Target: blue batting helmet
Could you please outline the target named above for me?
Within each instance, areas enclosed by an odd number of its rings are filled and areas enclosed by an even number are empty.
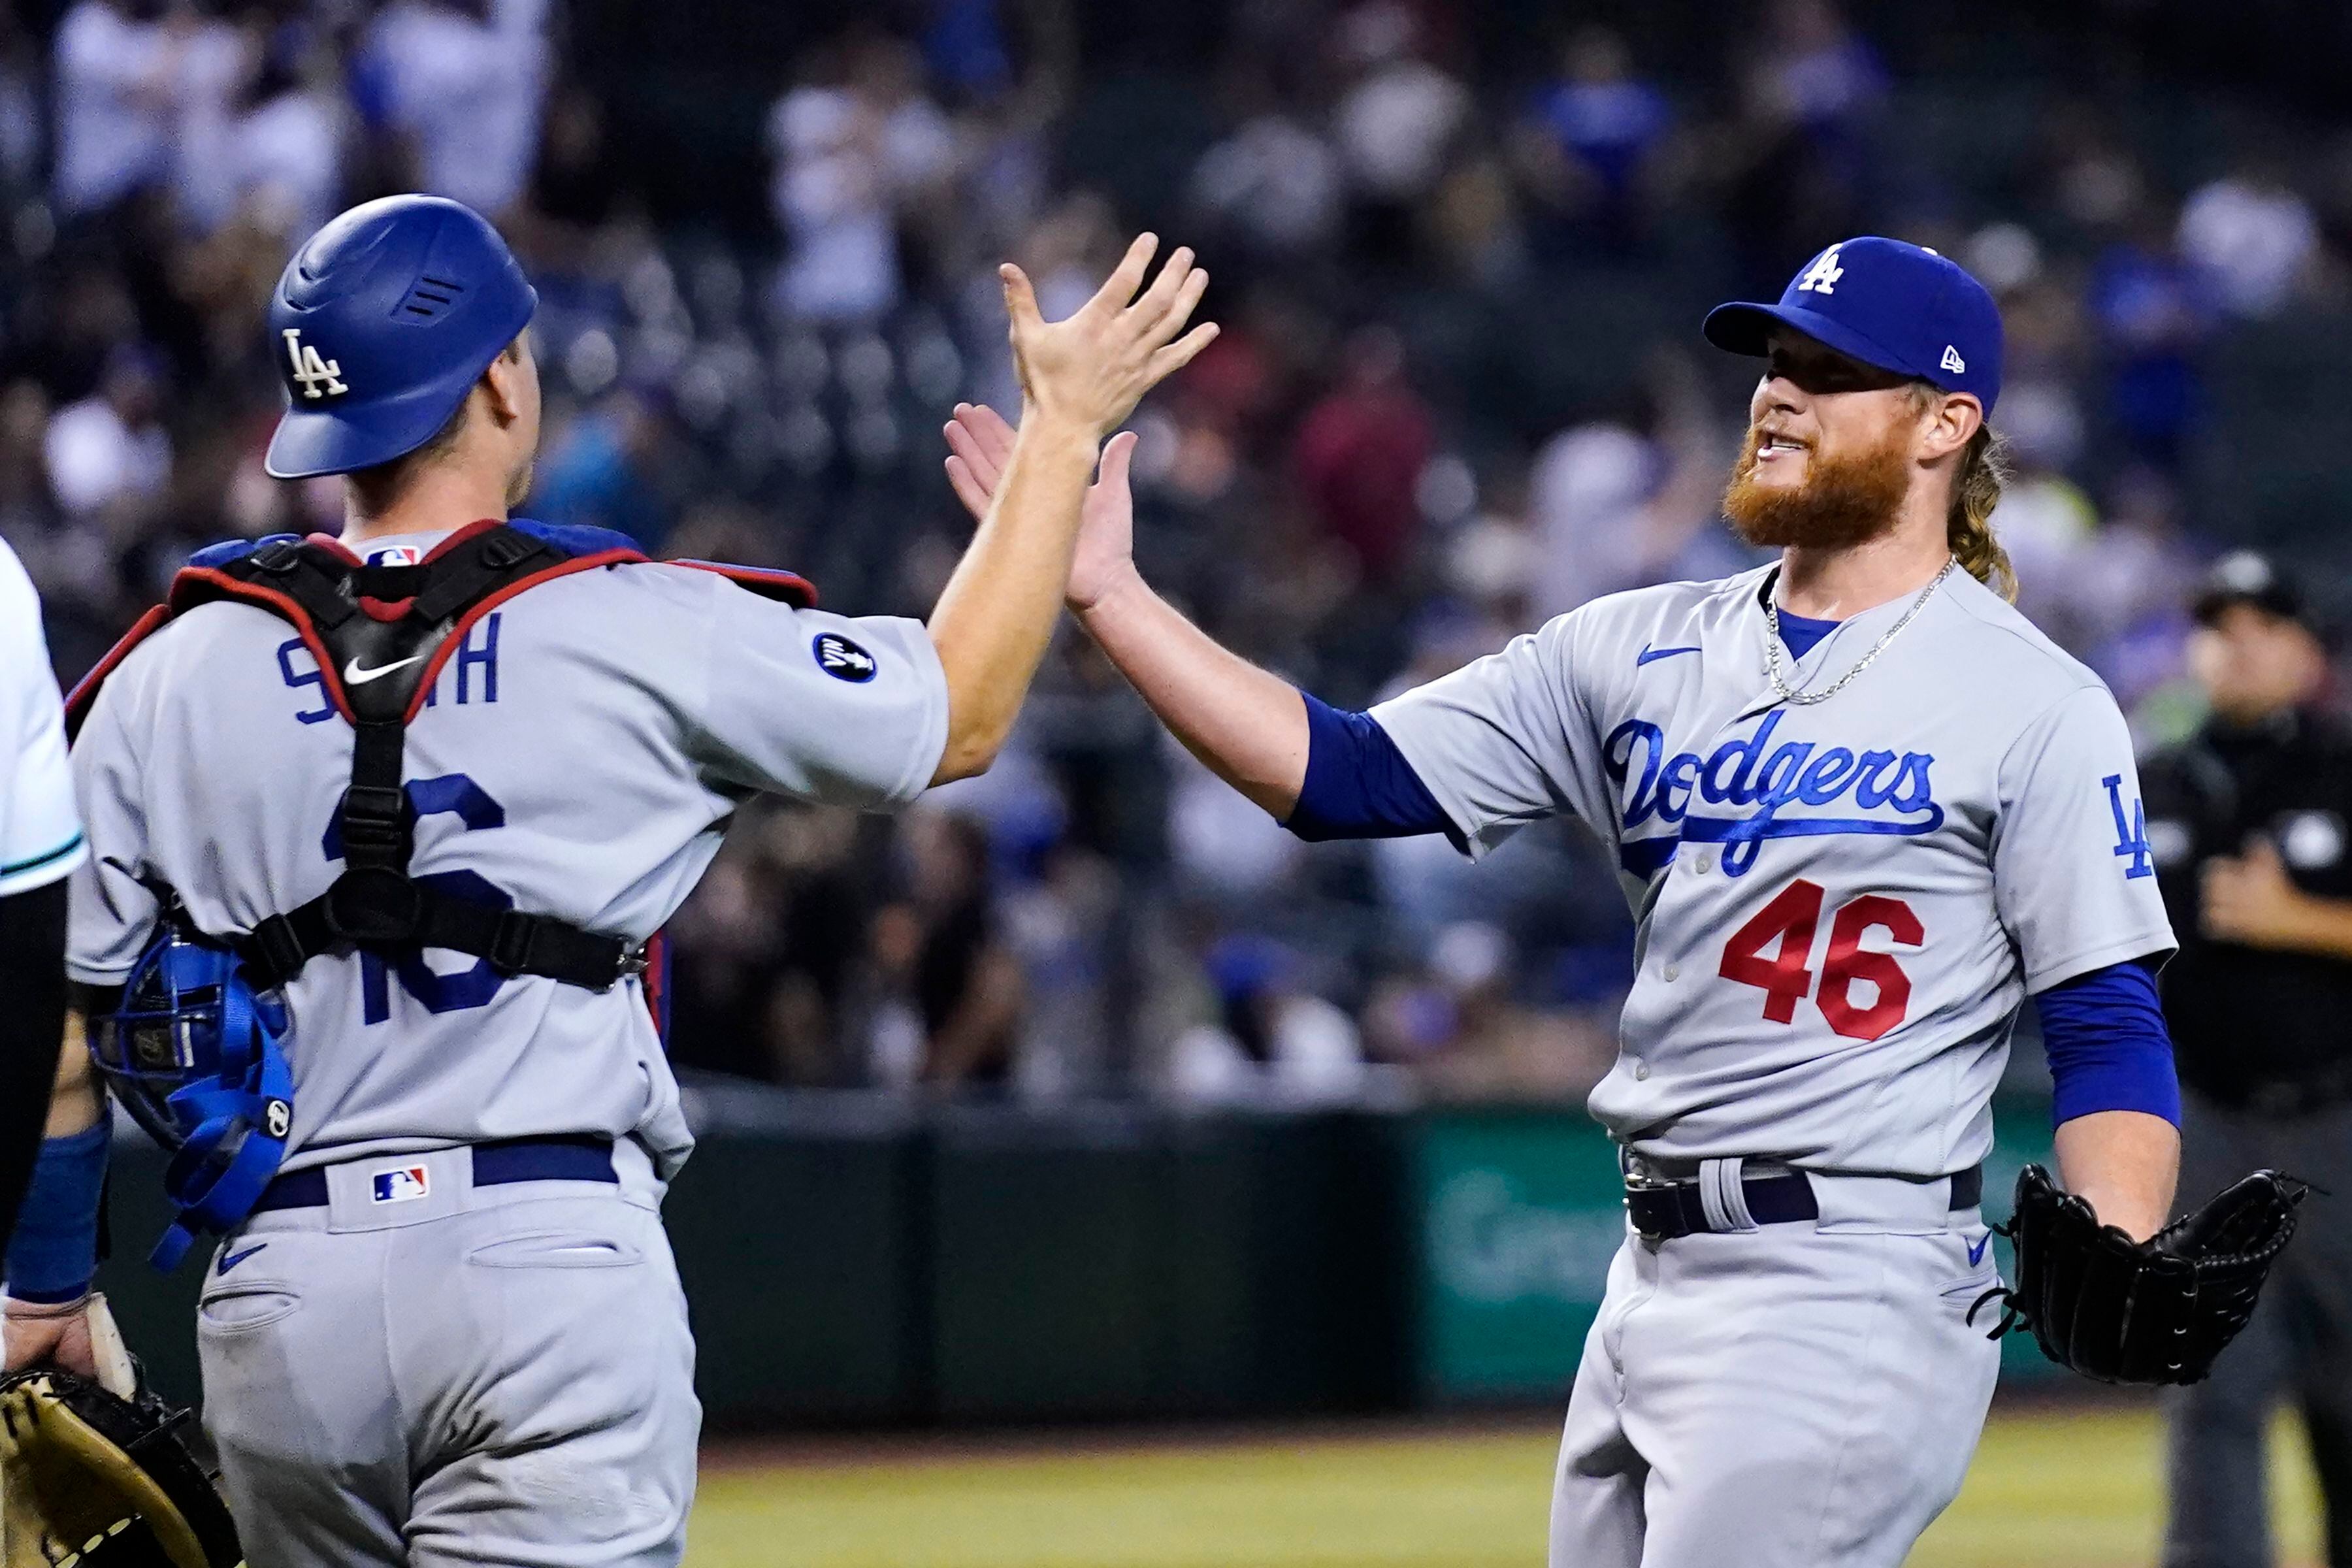
[[[409,195],[370,201],[334,218],[299,248],[278,280],[268,311],[273,347],[289,402],[268,447],[265,467],[277,479],[296,479],[361,469],[397,458],[425,444],[446,422],[492,361],[520,334],[534,314],[538,297],[497,230],[470,208],[446,198]]]

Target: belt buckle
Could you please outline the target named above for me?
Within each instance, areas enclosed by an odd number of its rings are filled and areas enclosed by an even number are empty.
[[[1621,1160],[1621,1174],[1623,1185],[1629,1191],[1664,1191],[1689,1184],[1689,1179],[1662,1175],[1637,1156],[1628,1154]]]
[[[1622,1201],[1630,1226],[1635,1235],[1646,1241],[1655,1243],[1674,1238],[1671,1231],[1651,1229],[1644,1225],[1637,1209],[1636,1199],[1647,1194],[1670,1193],[1692,1184],[1680,1180],[1659,1175],[1648,1170],[1635,1168],[1630,1160],[1622,1166],[1623,1187]]]

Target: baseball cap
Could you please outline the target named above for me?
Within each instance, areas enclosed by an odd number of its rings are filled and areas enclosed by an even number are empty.
[[[1975,395],[1989,417],[2000,388],[2003,333],[1998,306],[1985,287],[1957,263],[1930,249],[1884,237],[1864,236],[1838,242],[1818,254],[1792,279],[1777,304],[1730,301],[1709,312],[1702,329],[1709,342],[1731,353],[1762,357],[1774,325],[1790,327],[1854,360],[1952,392]]]
[[[2225,555],[2213,564],[2191,605],[2192,616],[2200,625],[2212,626],[2227,609],[2239,605],[2250,605],[2275,617],[2294,621],[2315,632],[2319,630],[2305,597],[2268,558],[2253,551],[2237,551]]]

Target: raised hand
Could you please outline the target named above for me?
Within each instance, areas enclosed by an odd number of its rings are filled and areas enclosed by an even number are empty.
[[[1069,609],[1083,614],[1114,586],[1133,574],[1131,461],[1138,437],[1131,430],[1113,436],[1101,453],[1097,478],[1086,493],[1073,565],[1065,597]],[[976,520],[984,516],[1013,447],[1015,430],[997,412],[984,405],[959,404],[944,432],[952,454],[945,461],[950,486]]]
[[[1009,262],[1001,268],[1015,364],[1030,412],[1055,420],[1068,420],[1098,440],[1119,424],[1150,388],[1187,363],[1213,339],[1218,330],[1212,322],[1183,331],[1208,283],[1207,273],[1195,266],[1190,247],[1174,250],[1149,289],[1137,296],[1159,241],[1149,233],[1138,237],[1101,289],[1072,316],[1057,323],[1043,321],[1026,273]]]

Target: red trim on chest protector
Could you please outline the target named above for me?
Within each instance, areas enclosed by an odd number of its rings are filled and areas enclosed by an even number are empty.
[[[454,623],[425,666],[404,717],[404,723],[413,721],[432,692],[439,672],[460,647],[470,628],[484,616],[528,589],[556,579],[592,569],[619,564],[646,563],[646,557],[635,550],[615,549],[565,561],[530,574],[490,594],[466,610]]]
[[[689,568],[719,575],[766,596],[777,597],[776,589],[798,598],[797,608],[814,608],[818,603],[818,590],[806,579],[788,571],[737,565],[703,560],[680,558],[662,561],[660,564]]]
[[[292,626],[318,666],[324,691],[346,722],[356,722],[337,665],[323,637],[299,602],[290,595],[229,574],[216,567],[184,567],[176,574],[166,604],[151,607],[76,686],[65,702],[68,736],[77,732],[105,679],[142,643],[188,607],[184,584],[193,582],[208,584],[217,595],[267,610]],[[636,549],[616,548],[565,560],[526,575],[474,603],[453,623],[423,671],[403,722],[412,721],[431,694],[438,676],[477,621],[529,588],[573,574],[613,565],[655,563]],[[658,563],[713,573],[757,592],[807,608],[817,603],[817,590],[806,579],[790,572],[692,560]],[[426,563],[502,524],[499,519],[482,519],[448,534],[424,558]],[[395,622],[407,613],[413,600],[388,602],[361,597],[357,607],[378,622]],[[365,563],[338,538],[314,531],[303,542],[327,550],[355,569]]]
[[[79,729],[100,686],[142,641],[173,617],[173,613],[167,605],[152,605],[78,683],[65,700],[64,711],[69,739]]]
[[[182,595],[180,584],[191,579],[212,584],[222,595],[269,611],[291,625],[317,662],[328,697],[347,722],[356,722],[331,650],[299,603],[283,592],[244,582],[213,567],[187,567],[174,576],[169,608],[177,615]]]

